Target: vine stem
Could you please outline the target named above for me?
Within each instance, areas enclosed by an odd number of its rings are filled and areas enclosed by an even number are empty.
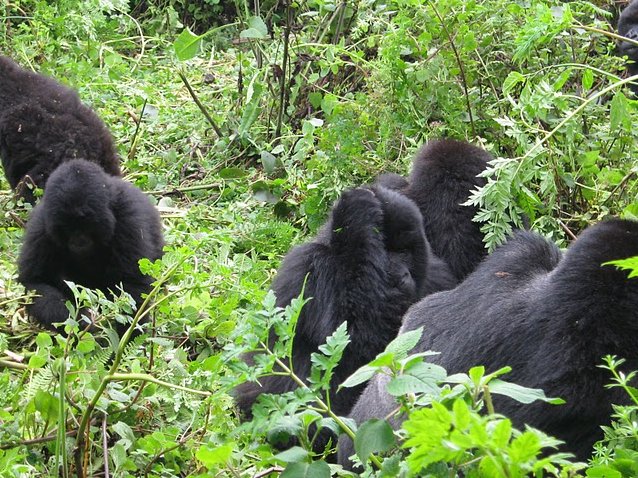
[[[88,426],[91,415],[108,384],[116,375],[127,375],[116,373],[122,359],[127,344],[128,344],[135,329],[140,320],[152,310],[157,304],[149,306],[151,299],[155,297],[163,285],[181,265],[187,259],[185,258],[171,267],[156,283],[156,284],[137,311],[129,327],[122,337],[119,346],[108,374],[103,378],[94,395],[83,414],[78,428],[77,443],[75,452],[76,472],[79,478],[83,478],[86,476],[82,458],[85,453],[85,447],[86,437],[89,432]]]

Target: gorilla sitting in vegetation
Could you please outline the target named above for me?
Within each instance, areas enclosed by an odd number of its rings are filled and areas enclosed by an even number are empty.
[[[488,373],[509,365],[513,369],[506,380],[528,387],[543,389],[548,396],[564,398],[566,404],[558,406],[539,402],[526,406],[505,397],[493,397],[496,411],[512,419],[518,427],[528,424],[565,441],[565,449],[585,461],[591,454],[593,443],[603,437],[601,426],[609,421],[612,403],[626,402],[626,392],[619,388],[605,388],[611,380],[610,373],[599,367],[604,355],[611,354],[627,359],[628,370],[638,370],[638,278],[628,278],[627,272],[605,263],[638,255],[638,221],[610,220],[587,228],[562,257],[558,248],[539,235],[520,231],[490,256],[461,284],[454,289],[428,297],[412,307],[405,316],[402,332],[424,327],[422,339],[413,352],[436,351],[441,354],[432,357],[432,361],[446,368],[449,373],[466,372],[474,365],[484,365]],[[379,375],[370,383],[353,409],[351,417],[359,424],[370,418],[384,418],[398,406],[385,389],[387,378]],[[339,444],[339,461],[347,467],[353,451],[352,441],[343,436]]]
[[[487,151],[465,142],[445,139],[428,142],[416,155],[409,180],[394,174],[386,174],[379,177],[377,183],[403,192],[417,204],[423,216],[425,231],[433,252],[447,263],[458,281],[462,281],[468,274],[474,270],[487,253],[479,224],[472,220],[478,210],[474,207],[463,206],[472,190],[477,189],[485,184],[485,179],[477,176],[486,169],[488,161],[494,159]]]
[[[34,290],[38,295],[28,309],[31,316],[44,325],[51,327],[56,323],[64,322],[70,316],[65,301],[73,297],[64,281],[70,281],[89,288],[117,293],[119,285],[134,298],[138,306],[142,303],[141,295],[150,291],[153,279],[140,273],[138,262],[141,258],[157,259],[162,255],[163,239],[160,215],[148,197],[134,186],[117,177],[108,176],[98,165],[82,160],[72,160],[64,163],[56,169],[49,179],[42,201],[32,210],[19,260],[19,281],[29,290]]]
[[[32,190],[33,186],[43,188],[51,172],[63,162],[73,159],[84,159],[100,165],[109,175],[120,176],[119,159],[111,136],[105,125],[91,109],[82,104],[76,92],[48,77],[23,69],[8,57],[0,56],[0,155],[7,180],[19,196],[32,203],[35,199]]]
[[[356,369],[374,358],[398,332],[402,316],[410,305],[426,294],[453,287],[456,282],[445,264],[431,254],[423,229],[421,215],[415,204],[402,194],[379,186],[346,190],[335,205],[329,219],[313,241],[295,248],[286,256],[273,284],[278,306],[285,307],[304,290],[304,296],[311,299],[302,309],[297,325],[293,344],[292,359],[295,374],[304,379],[309,376],[311,365],[310,355],[346,320],[351,341],[346,350],[346,357],[335,370],[331,395],[332,410],[338,414],[348,414],[361,389],[345,389],[336,394],[336,387]],[[281,393],[295,389],[297,385],[287,377],[281,376],[260,377],[260,383],[245,382],[236,389],[238,406],[246,416],[250,416],[253,403],[261,393]]]
[[[631,40],[638,41],[638,1],[634,0],[623,10],[619,17],[617,29],[619,35],[626,37]],[[627,65],[627,69],[630,76],[638,74],[638,45],[627,41],[621,41],[618,48],[621,56],[626,56],[630,61]],[[633,84],[631,87],[634,93],[638,92],[638,85]]]

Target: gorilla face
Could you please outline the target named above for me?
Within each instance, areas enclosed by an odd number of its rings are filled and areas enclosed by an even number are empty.
[[[45,210],[45,231],[57,246],[79,257],[86,258],[109,244],[114,236],[116,220],[112,208],[112,192],[106,181],[108,178],[98,166],[90,163],[80,163],[80,166],[66,168],[71,177],[59,175],[53,175],[47,184],[47,200],[43,206]],[[93,188],[92,193],[87,194],[86,187],[89,183]]]

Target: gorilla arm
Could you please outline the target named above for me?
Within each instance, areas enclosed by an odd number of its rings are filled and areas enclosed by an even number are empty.
[[[19,281],[24,285],[26,290],[34,290],[38,296],[28,308],[30,314],[39,322],[52,328],[54,323],[64,322],[70,315],[65,303],[69,298],[69,294],[64,292],[68,290],[57,271],[61,269],[57,261],[60,255],[56,253],[56,249],[47,236],[44,229],[42,210],[36,208],[29,223],[19,261]]]

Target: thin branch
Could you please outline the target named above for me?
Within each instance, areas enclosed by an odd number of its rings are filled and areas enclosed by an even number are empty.
[[[212,117],[206,108],[201,102],[192,88],[188,80],[185,75],[182,71],[178,71],[178,75],[186,87],[191,97],[214,130],[219,138],[221,138],[224,136],[221,130]]]

